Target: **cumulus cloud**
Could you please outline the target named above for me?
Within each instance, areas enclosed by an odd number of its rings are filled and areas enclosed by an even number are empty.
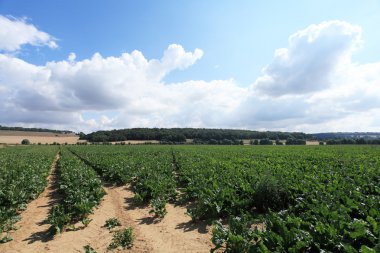
[[[71,52],[68,57],[68,61],[70,62],[74,62],[76,58],[76,54],[72,52]]]
[[[183,70],[195,64],[203,56],[203,50],[186,51],[180,44],[169,45],[160,59],[147,59],[140,50],[104,58],[100,53],[96,53],[90,58],[78,61],[74,52],[70,53],[66,60],[48,62],[44,65],[35,65],[24,61],[14,56],[0,54],[0,124],[48,127],[81,131],[87,131],[131,127],[188,127],[245,128],[263,130],[318,131],[342,131],[365,130],[369,131],[378,129],[380,123],[374,119],[380,117],[380,62],[360,64],[352,62],[351,56],[361,45],[361,28],[342,21],[331,21],[311,26],[290,35],[288,48],[276,50],[274,58],[252,85],[241,87],[233,79],[208,81],[196,80],[174,83],[165,83],[163,79],[175,69]]]
[[[23,45],[28,44],[35,46],[47,46],[51,48],[58,48],[54,38],[50,35],[37,29],[34,25],[30,24],[29,25],[25,19],[19,19],[11,17],[6,17],[0,14],[0,51],[6,51],[10,52],[19,50]]]
[[[331,76],[340,64],[346,64],[351,58],[352,53],[358,48],[361,43],[361,28],[343,21],[329,21],[316,25],[312,25],[290,36],[288,48],[282,48],[275,51],[274,60],[263,70],[263,75],[258,78],[255,83],[256,90],[264,94],[271,96],[279,96],[289,94],[304,94],[322,90],[328,88],[334,84],[331,79]]]

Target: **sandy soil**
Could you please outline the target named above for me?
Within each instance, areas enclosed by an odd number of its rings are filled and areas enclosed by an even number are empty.
[[[49,185],[40,196],[29,204],[27,210],[21,214],[22,219],[15,225],[20,228],[11,234],[14,240],[5,244],[0,244],[0,252],[14,253],[39,252],[84,252],[83,246],[89,244],[98,252],[107,252],[107,247],[112,239],[112,234],[104,227],[105,221],[109,218],[115,217],[122,223],[122,227],[133,226],[135,235],[135,243],[131,250],[114,250],[118,252],[209,252],[212,246],[210,240],[211,236],[205,224],[200,223],[196,224],[192,223],[190,218],[185,214],[186,208],[169,204],[167,207],[168,213],[162,221],[158,222],[149,214],[150,207],[135,206],[133,202],[133,193],[125,187],[104,187],[107,193],[100,205],[89,218],[93,219],[86,229],[80,224],[75,225],[80,229],[76,231],[67,231],[53,238],[49,231],[50,226],[46,221],[50,208],[60,199],[56,193],[55,180],[55,168],[52,173],[49,177]]]
[[[306,141],[306,145],[310,145],[314,146],[315,145],[319,145],[319,141]]]
[[[54,143],[54,142],[62,144],[66,143],[71,144],[76,144],[78,141],[79,137],[55,137],[45,136],[47,137],[39,136],[0,136],[0,143],[11,144],[21,144],[21,143],[23,139],[27,139],[29,140],[31,144],[39,144],[37,143],[46,144],[46,143],[50,144]]]
[[[16,131],[0,130],[0,143],[9,144],[21,144],[22,139],[28,139],[32,144],[36,144],[40,143],[45,145],[46,143],[51,144],[55,142],[63,144],[65,143],[72,144],[76,144],[80,137],[72,133],[68,134],[63,134],[48,132],[36,132],[20,131]]]
[[[168,212],[164,219],[158,222],[149,214],[150,208],[134,206],[133,201],[134,194],[130,191],[124,188],[123,193],[126,197],[127,211],[128,215],[136,226],[138,227],[140,236],[149,242],[150,242],[153,247],[153,252],[209,252],[212,247],[210,229],[205,223],[193,223],[188,215],[185,214],[187,208],[180,206],[175,206],[172,204],[167,204],[167,210]]]

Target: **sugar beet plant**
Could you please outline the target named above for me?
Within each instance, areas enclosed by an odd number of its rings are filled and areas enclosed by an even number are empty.
[[[94,170],[80,160],[70,152],[64,149],[62,151],[61,158],[59,161],[59,175],[58,179],[59,191],[62,196],[62,202],[52,208],[48,218],[49,222],[57,233],[62,232],[67,224],[74,223],[82,220],[86,223],[87,216],[91,213],[94,207],[98,204],[105,193],[100,180]]]
[[[195,219],[215,219],[219,217],[238,217],[228,226],[222,227],[217,223],[214,230],[214,241],[217,247],[223,246],[226,252],[379,252],[380,194],[380,148],[373,147],[257,147],[253,149],[229,147],[207,147],[206,150],[191,148],[179,148],[178,155],[179,170],[187,195],[196,203],[195,208],[189,209],[189,214]],[[263,224],[263,230],[245,229],[251,225],[243,217],[246,213],[258,224]],[[237,224],[240,219],[241,227]]]
[[[58,149],[50,146],[46,147],[34,147],[31,146],[27,147],[13,147],[0,149],[0,241],[5,242],[11,239],[8,235],[2,238],[3,234],[14,228],[13,224],[18,220],[18,213],[26,208],[27,203],[38,196],[47,185],[47,178],[54,159],[57,153]]]
[[[176,192],[180,191],[183,199],[193,203],[188,209],[188,214],[195,220],[208,220],[213,221],[223,218],[230,221],[225,227],[215,222],[214,237],[213,241],[219,250],[223,249],[227,252],[379,252],[380,200],[380,147],[366,146],[274,147],[197,146],[110,146],[74,147],[73,151],[96,168],[99,173],[112,182],[120,184],[130,183],[137,200],[151,204],[154,213],[158,216],[162,216],[166,213],[165,204],[176,197]]]
[[[170,148],[166,147],[156,149],[148,146],[102,146],[82,147],[72,147],[70,150],[84,160],[98,171],[109,183],[120,184],[130,183],[135,194],[135,199],[137,202],[150,204],[152,208],[152,212],[156,217],[161,218],[165,216],[166,212],[166,203],[171,200],[175,199],[176,195],[176,182],[173,176],[173,166],[172,162],[173,158]]]

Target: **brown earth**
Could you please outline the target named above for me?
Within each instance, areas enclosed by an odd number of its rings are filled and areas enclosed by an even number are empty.
[[[14,253],[39,252],[84,252],[83,246],[89,245],[98,252],[108,252],[107,247],[112,239],[112,234],[103,226],[108,218],[116,217],[122,223],[122,228],[131,226],[134,228],[135,238],[134,246],[130,249],[123,250],[119,249],[114,251],[121,252],[209,252],[212,247],[209,229],[204,223],[192,223],[190,217],[185,214],[186,208],[181,206],[167,205],[168,214],[159,223],[149,214],[150,208],[134,205],[133,198],[134,194],[127,187],[105,187],[107,194],[93,214],[88,217],[93,220],[85,229],[81,223],[75,225],[80,230],[68,231],[54,237],[50,234],[47,219],[50,208],[60,199],[56,192],[55,177],[55,168],[49,178],[49,185],[41,195],[29,204],[27,210],[21,214],[21,220],[15,225],[20,228],[11,234],[14,240],[5,244],[0,244],[0,252]]]

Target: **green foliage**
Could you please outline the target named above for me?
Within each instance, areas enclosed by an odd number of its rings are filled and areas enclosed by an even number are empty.
[[[118,220],[117,218],[109,218],[111,219],[107,219],[104,226],[105,227],[109,230],[110,230],[116,227],[117,226],[121,226],[121,224]]]
[[[59,233],[63,232],[64,227],[71,219],[71,218],[70,214],[66,213],[64,207],[64,206],[60,205],[53,206],[50,212],[48,217],[48,221],[52,226],[54,230],[54,233]]]
[[[28,146],[26,147],[11,147],[0,149],[0,231],[6,232],[14,229],[13,225],[18,219],[19,221],[18,213],[26,208],[27,204],[41,193],[47,184],[47,177],[55,156],[57,152],[57,148],[36,146]]]
[[[96,251],[89,245],[87,245],[83,247],[85,251],[85,253],[96,253]]]
[[[248,217],[243,215],[242,217],[235,217],[230,219],[228,226],[223,226],[221,222],[219,221],[214,222],[212,232],[212,241],[215,246],[210,252],[214,252],[222,248],[225,249],[222,251],[227,253],[254,252],[270,252],[265,246],[257,234],[258,231],[257,226],[253,226]]]
[[[93,219],[85,218],[83,219],[82,220],[82,224],[86,227],[89,225],[92,220]]]
[[[148,146],[135,146],[131,147],[119,146],[104,147],[100,148],[95,146],[89,147],[81,147],[77,146],[70,149],[93,167],[108,181],[115,184],[123,184],[130,182],[133,190],[135,194],[134,199],[138,202],[147,204],[151,202],[153,211],[158,217],[162,217],[166,214],[165,205],[168,201],[175,199],[177,194],[176,189],[176,181],[173,175],[173,158],[171,150],[167,149],[162,152],[153,152]]]
[[[289,197],[290,193],[286,186],[279,176],[274,176],[269,174],[265,174],[262,178],[261,177],[254,187],[254,193],[253,198],[255,207],[261,212],[266,212],[270,210],[279,211],[286,208],[289,203]]]
[[[81,135],[81,139],[85,139],[91,142],[109,142],[114,141],[137,140],[154,140],[176,142],[182,142],[186,139],[193,139],[203,143],[213,144],[211,140],[217,141],[214,144],[228,144],[222,141],[224,140],[233,141],[233,140],[248,139],[286,139],[291,138],[300,139],[304,139],[310,135],[298,132],[288,133],[290,132],[272,132],[268,131],[262,132],[246,130],[220,129],[207,129],[185,128],[139,128],[135,128],[131,129],[125,129],[106,131],[99,131],[91,133],[85,136]]]
[[[259,141],[259,145],[273,145],[273,142],[271,140],[267,139],[262,139]]]
[[[149,212],[152,213],[154,213],[156,217],[161,218],[162,218],[167,214],[166,205],[166,201],[162,199],[158,198],[150,200],[150,203],[153,209]]]
[[[125,229],[114,232],[112,241],[110,245],[109,244],[108,249],[115,249],[121,246],[123,249],[126,248],[131,248],[133,245],[134,237],[133,228],[131,227]]]
[[[13,238],[8,234],[5,235],[5,236],[0,239],[0,243],[6,243],[13,240]]]
[[[193,220],[214,220],[222,218],[239,217],[230,219],[229,225],[223,226],[215,225],[214,244],[229,248],[230,252],[238,251],[265,252],[359,252],[379,252],[380,198],[380,147],[374,146],[258,146],[254,148],[250,146],[144,146],[119,146],[105,146],[69,147],[79,156],[96,169],[98,173],[112,183],[118,184],[130,183],[137,199],[146,204],[150,203],[154,213],[165,213],[165,204],[177,198],[177,190],[183,202],[192,201],[187,211]],[[263,225],[263,230],[254,229],[258,219]],[[302,139],[301,135],[294,139]],[[268,138],[264,136],[257,139]]]
[[[27,139],[23,139],[21,142],[22,145],[30,145],[30,141]]]
[[[63,203],[52,209],[49,221],[57,232],[62,232],[62,228],[67,224],[76,222],[82,220],[84,225],[88,224],[89,220],[86,218],[92,211],[95,206],[98,205],[105,192],[97,175],[93,169],[85,164],[67,150],[63,149],[61,154],[61,158],[58,163],[59,169],[59,178],[58,180],[59,190],[63,197]]]

